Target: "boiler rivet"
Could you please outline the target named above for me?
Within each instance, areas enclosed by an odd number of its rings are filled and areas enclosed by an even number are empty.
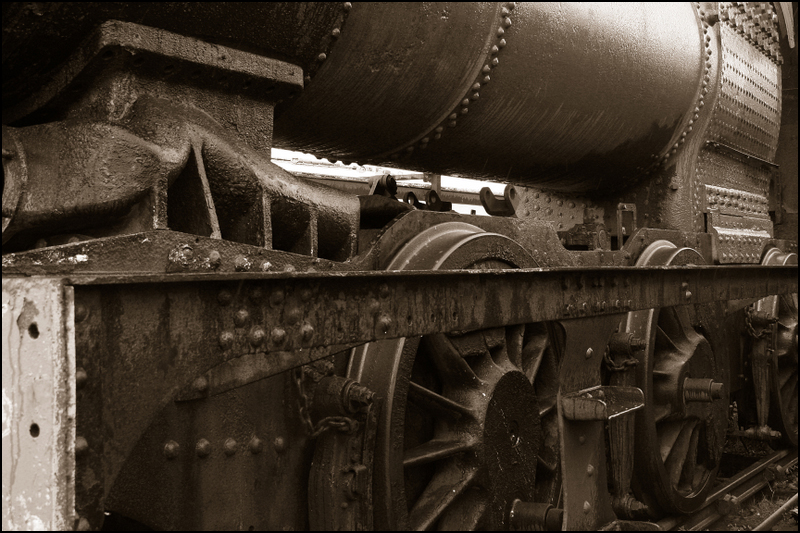
[[[580,435],[582,436],[579,436],[579,443],[582,444],[580,445],[585,444],[586,439],[584,435]]]
[[[312,338],[314,334],[314,328],[310,325],[306,323],[301,328],[301,337],[304,342],[309,342]]]
[[[587,359],[592,357],[593,353],[593,349],[592,348],[588,348],[586,351],[585,356]]]
[[[274,344],[279,345],[283,343],[285,339],[286,334],[284,329],[278,327],[273,329],[271,333],[271,339]]]
[[[243,327],[249,318],[249,312],[245,309],[240,309],[235,313],[234,318],[234,324],[238,327]]]
[[[264,340],[266,334],[263,328],[259,326],[253,326],[248,336],[248,339],[251,345],[258,346],[262,344]]]
[[[337,37],[339,37],[341,32],[339,28],[334,28],[331,33],[332,36],[336,38]]]
[[[588,476],[592,476],[594,473],[594,469],[593,465],[589,464],[587,467],[586,471]]]
[[[505,39],[501,39],[498,43],[498,45],[500,48],[504,48],[506,45],[507,44]]]
[[[590,512],[591,508],[591,504],[587,501],[585,501],[583,507],[583,511],[588,514]]]
[[[223,350],[226,350],[232,347],[234,340],[234,334],[229,331],[224,331],[220,334],[219,341],[220,345]]]
[[[317,58],[317,60],[321,62],[325,60],[326,60],[327,56],[325,53],[320,53]]]
[[[216,268],[220,266],[221,262],[221,256],[219,252],[215,250],[210,251],[208,256],[209,264],[212,268]]]
[[[275,438],[274,443],[274,448],[276,452],[281,453],[285,451],[286,449],[286,442],[284,438],[279,436]]]
[[[88,316],[88,312],[86,306],[78,303],[75,307],[75,322],[82,322]]]

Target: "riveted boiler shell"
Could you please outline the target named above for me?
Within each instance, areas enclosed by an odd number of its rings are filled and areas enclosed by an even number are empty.
[[[704,60],[700,22],[690,3],[614,4],[469,3],[359,4],[354,4],[338,39],[300,97],[280,112],[275,126],[275,145],[338,158],[479,178],[529,184],[563,190],[613,190],[630,185],[653,161],[653,157],[664,153],[693,108],[700,86]]]

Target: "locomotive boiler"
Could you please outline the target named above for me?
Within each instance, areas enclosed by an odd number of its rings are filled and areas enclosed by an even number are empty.
[[[793,451],[797,446],[797,102],[796,4],[788,3],[151,3],[3,3],[3,527],[10,529],[429,529],[658,530],[655,521],[708,506],[727,438],[748,438]],[[423,171],[431,184],[410,191],[390,173],[348,181],[290,172],[271,161],[272,147],[306,151],[329,160]],[[442,186],[441,174],[504,183],[504,194],[458,192]],[[489,216],[457,214],[452,203],[480,204]]]

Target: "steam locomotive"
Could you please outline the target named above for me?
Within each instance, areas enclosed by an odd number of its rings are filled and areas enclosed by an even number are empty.
[[[542,4],[538,3],[6,3],[3,8],[3,528],[82,530],[131,526],[165,529],[657,529],[654,520],[699,509],[714,486],[727,438],[759,439],[776,448],[797,446],[797,3]],[[349,182],[287,172],[269,158],[272,147],[300,150],[328,159],[424,172],[429,184],[405,190],[392,172]],[[449,191],[441,175],[504,183],[504,193]],[[452,203],[480,204],[489,216],[456,214]]]

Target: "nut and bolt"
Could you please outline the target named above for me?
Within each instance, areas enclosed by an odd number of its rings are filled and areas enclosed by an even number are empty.
[[[354,413],[368,407],[373,403],[374,393],[366,387],[358,383],[352,382],[349,387],[345,391],[345,404],[350,411]]]

